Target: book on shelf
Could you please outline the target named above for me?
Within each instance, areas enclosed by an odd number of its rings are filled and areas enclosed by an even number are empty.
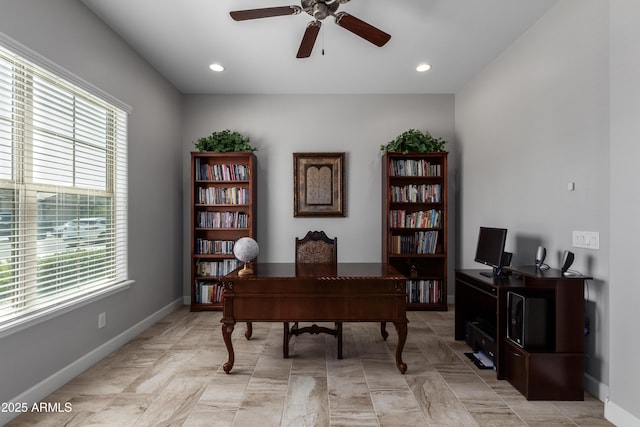
[[[240,188],[234,187],[230,188],[210,187],[202,187],[198,189],[197,204],[226,204],[230,205],[245,204],[250,204],[250,196],[249,189],[245,188]]]
[[[408,212],[405,210],[389,210],[389,226],[393,228],[441,228],[441,218],[442,214],[440,210],[433,209],[425,211]]]
[[[220,277],[225,275],[236,269],[241,263],[236,259],[225,259],[218,261],[203,261],[199,260],[196,264],[196,275],[204,277]]]
[[[441,165],[438,163],[432,163],[425,159],[391,159],[391,171],[390,175],[401,177],[405,176],[410,177],[437,177],[441,176]]]
[[[425,231],[417,232],[412,235],[395,235],[391,236],[390,249],[392,254],[433,254],[437,253],[438,247],[438,233],[437,229],[432,231]]]
[[[195,179],[199,181],[248,181],[250,178],[250,170],[248,165],[236,164],[214,164],[202,163],[200,158],[195,158]]]
[[[233,254],[233,249],[234,241],[224,240],[209,240],[200,238],[196,238],[196,245],[194,249],[196,254],[207,254],[226,255]]]
[[[241,212],[231,212],[209,211],[202,212],[198,212],[197,219],[198,228],[220,229],[218,228],[244,228],[248,227],[249,222],[247,213]]]
[[[440,303],[442,300],[441,290],[442,292],[442,282],[439,280],[409,280],[406,282],[407,294],[407,303]]]
[[[223,288],[222,284],[216,282],[212,282],[196,281],[195,286],[195,290],[196,294],[195,298],[195,302],[199,304],[205,304],[218,303],[222,302],[222,298]]]
[[[390,187],[391,197],[391,202],[398,203],[441,203],[441,184],[410,184],[402,186],[397,186],[393,185]]]

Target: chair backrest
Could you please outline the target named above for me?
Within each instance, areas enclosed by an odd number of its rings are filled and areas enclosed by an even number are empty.
[[[296,237],[295,243],[296,257],[296,263],[337,263],[337,238],[331,239],[326,235],[324,231],[309,231],[304,238],[300,239]]]

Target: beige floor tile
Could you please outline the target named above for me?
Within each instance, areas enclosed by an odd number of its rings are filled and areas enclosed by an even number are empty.
[[[409,332],[402,359],[409,366],[406,374],[400,374],[395,365],[395,352],[398,336],[392,324],[387,324],[388,340],[382,340],[379,323],[343,323],[344,359],[337,359],[337,339],[328,335],[302,335],[291,339],[289,360],[282,357],[283,324],[260,322],[253,324],[253,335],[249,341],[244,336],[246,324],[237,324],[232,337],[235,353],[235,364],[230,374],[223,373],[222,366],[229,358],[221,335],[220,312],[191,312],[186,308],[174,312],[43,400],[71,404],[72,411],[57,413],[26,413],[11,421],[7,426],[109,426],[113,427],[176,426],[238,427],[303,426],[323,427],[476,426],[612,426],[603,418],[604,404],[586,393],[584,402],[528,401],[506,381],[497,380],[495,371],[478,369],[462,354],[470,350],[465,343],[453,340],[454,306],[446,312],[409,312]]]
[[[322,426],[329,425],[328,393],[326,377],[315,377],[296,375],[292,375],[290,379],[283,415],[282,426],[292,427],[309,426]]]

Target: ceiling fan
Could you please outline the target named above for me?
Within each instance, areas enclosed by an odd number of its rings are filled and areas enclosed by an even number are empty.
[[[383,31],[345,12],[336,12],[340,5],[350,0],[301,0],[301,7],[296,5],[243,10],[231,11],[230,15],[236,21],[240,21],[279,16],[296,15],[305,12],[315,19],[307,25],[296,58],[306,58],[310,56],[323,21],[327,16],[333,16],[337,24],[366,40],[379,47],[383,46],[390,40],[391,36]]]

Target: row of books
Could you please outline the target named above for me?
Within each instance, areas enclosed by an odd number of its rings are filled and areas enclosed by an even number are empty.
[[[195,286],[195,302],[201,304],[219,303],[222,301],[223,287],[220,283],[217,283],[196,281]]]
[[[406,282],[407,296],[407,303],[440,303],[442,300],[442,281],[438,280],[410,280]]]
[[[233,249],[234,241],[220,240],[209,240],[200,238],[196,238],[195,253],[200,254],[220,254],[224,255],[233,253]]]
[[[250,192],[248,188],[231,187],[231,188],[210,187],[204,188],[198,188],[198,197],[197,199],[199,204],[250,204]]]
[[[389,210],[389,226],[397,228],[441,228],[441,210],[431,209],[430,210],[422,211],[408,212],[405,210]]]
[[[391,196],[391,202],[397,202],[424,203],[440,203],[441,199],[441,184],[420,184],[422,185],[410,184],[412,185],[396,186],[390,186]]]
[[[205,276],[218,277],[223,276],[229,273],[235,269],[240,265],[239,261],[235,259],[226,259],[219,261],[200,261],[196,263],[196,274],[199,276]]]
[[[441,164],[434,164],[424,159],[391,159],[391,167],[390,176],[441,176]]]
[[[236,164],[201,164],[201,158],[195,158],[195,179],[198,180],[221,181],[245,181],[250,179],[250,170],[248,165]]]
[[[243,212],[230,212],[208,211],[198,213],[197,223],[199,228],[248,228],[248,215]]]
[[[427,231],[417,232],[412,235],[395,235],[390,237],[390,253],[397,254],[435,254],[438,248],[438,230],[434,231]]]

